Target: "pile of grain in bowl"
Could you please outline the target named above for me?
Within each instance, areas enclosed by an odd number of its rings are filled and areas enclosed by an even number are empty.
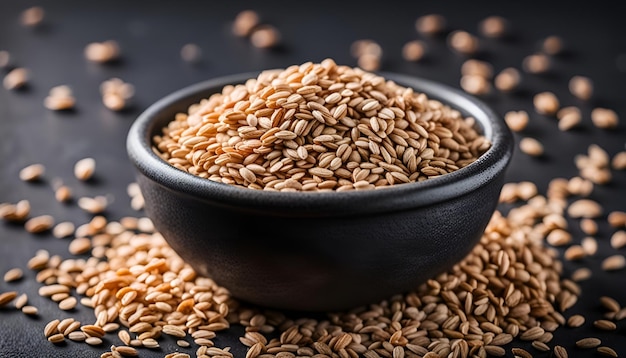
[[[464,116],[458,111],[439,101],[370,72],[337,64],[330,58],[318,63],[308,62],[282,69],[264,71],[242,84],[224,86],[221,91],[189,107],[187,113],[180,113],[153,139],[155,152],[173,166],[190,173],[214,181],[255,189],[286,191],[317,191],[367,189],[425,180],[455,171],[473,162],[492,145],[478,130],[474,118]]]

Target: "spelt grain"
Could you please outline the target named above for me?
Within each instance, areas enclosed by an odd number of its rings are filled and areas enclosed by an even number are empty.
[[[20,170],[19,174],[19,178],[23,181],[32,182],[37,181],[41,179],[45,172],[45,168],[42,164],[36,163],[38,164],[32,164],[27,166]]]
[[[415,27],[418,33],[426,35],[436,35],[442,33],[446,28],[447,22],[444,16],[439,14],[428,14],[420,16],[416,19],[415,23]]]
[[[9,270],[4,274],[4,281],[7,282],[12,282],[20,280],[23,276],[23,272],[22,269],[18,268],[13,268]]]
[[[505,36],[509,27],[508,22],[503,16],[492,15],[485,18],[479,22],[479,31],[483,36],[491,38],[501,38]]]
[[[588,337],[576,341],[576,347],[586,349],[598,347],[601,343],[601,340],[597,338],[593,337]]]
[[[597,347],[596,351],[600,354],[604,356],[610,357],[617,358],[618,356],[617,352],[613,349],[609,347],[603,346],[601,347]]]
[[[38,315],[38,311],[37,307],[29,305],[28,305],[21,307],[21,311],[25,314],[30,315]]]
[[[544,149],[542,144],[537,139],[529,137],[523,137],[519,142],[519,147],[522,152],[526,154],[534,157],[538,157],[544,155]]]
[[[613,110],[608,108],[597,107],[592,110],[591,115],[592,122],[596,127],[604,129],[612,129],[618,126],[619,120],[617,113]]]
[[[623,255],[619,254],[615,254],[604,259],[601,264],[603,270],[608,271],[614,271],[622,269],[626,266],[626,259]]]
[[[29,79],[29,71],[24,68],[18,67],[13,69],[8,73],[5,76],[3,80],[3,86],[8,90],[13,90],[25,87],[28,83]]]
[[[24,225],[25,230],[31,233],[36,234],[44,232],[50,230],[54,225],[54,218],[49,215],[40,215],[27,220]]]

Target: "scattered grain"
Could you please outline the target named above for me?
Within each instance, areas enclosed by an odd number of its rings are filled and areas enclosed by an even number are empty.
[[[592,256],[596,254],[598,249],[598,244],[596,239],[592,237],[584,237],[581,241],[581,246],[585,254],[589,256]]]
[[[611,246],[615,249],[620,249],[624,247],[626,247],[626,231],[622,230],[621,230],[614,232],[611,236],[610,242]]]
[[[7,305],[10,302],[17,297],[18,293],[15,291],[10,291],[6,292],[0,293],[0,307]]]
[[[613,157],[611,161],[611,167],[616,170],[625,170],[626,168],[626,151],[622,151],[617,153],[616,153]]]
[[[28,301],[28,297],[26,293],[24,293],[20,295],[15,299],[14,305],[16,309],[20,310],[25,306],[27,305]]]
[[[532,347],[540,351],[541,351],[545,352],[550,351],[550,347],[545,343],[538,341],[537,342],[536,340],[531,343]]]
[[[54,87],[49,91],[49,95],[44,99],[44,106],[49,109],[57,111],[62,110],[68,110],[74,108],[75,104],[75,99],[73,95],[70,87],[66,85],[60,85]]]
[[[43,21],[45,14],[45,12],[43,8],[39,6],[32,6],[22,11],[20,19],[22,25],[28,27],[36,27],[40,25]]]
[[[86,340],[87,337],[85,333],[81,331],[72,331],[67,334],[67,336],[70,340],[78,342],[82,342]]]
[[[250,41],[254,47],[263,49],[274,48],[280,43],[281,39],[281,35],[278,29],[274,26],[268,24],[264,24],[256,27],[252,30],[250,37]]]
[[[534,74],[543,74],[549,71],[552,65],[551,60],[547,55],[540,53],[529,55],[523,58],[521,66],[523,70],[527,73]]]
[[[405,61],[414,62],[420,61],[424,56],[426,52],[426,45],[423,41],[419,40],[410,40],[403,45],[402,50],[402,56]]]
[[[460,80],[460,87],[468,93],[475,95],[484,95],[488,94],[491,90],[491,86],[489,81],[484,77],[477,75],[463,75]]]
[[[588,235],[596,235],[598,231],[598,226],[595,220],[588,218],[583,218],[580,222],[580,227],[583,232],[584,233]]]
[[[40,180],[45,172],[45,168],[42,164],[36,163],[38,164],[32,164],[25,167],[20,170],[19,174],[19,178],[23,181],[32,182]]]
[[[494,86],[499,90],[503,92],[511,92],[515,90],[519,87],[521,80],[521,75],[519,70],[513,67],[507,67],[502,70],[495,76],[494,81]]]
[[[544,149],[542,144],[537,139],[529,137],[523,137],[519,142],[519,147],[522,152],[526,154],[534,157],[538,157],[544,155]]]
[[[523,110],[517,111],[509,111],[505,113],[504,118],[507,125],[511,130],[515,132],[519,132],[525,129],[529,121],[529,116],[527,112]]]
[[[13,90],[21,88],[27,85],[29,78],[29,72],[26,68],[18,67],[13,69],[8,73],[5,76],[3,80],[3,86],[8,90]]]
[[[572,245],[565,250],[564,255],[565,259],[569,261],[575,261],[583,259],[586,255],[586,253],[582,246],[578,245]]]
[[[554,35],[550,35],[544,39],[541,45],[541,48],[543,52],[549,55],[556,55],[560,54],[563,50],[563,41],[560,36]]]
[[[120,55],[120,49],[117,41],[113,40],[108,40],[103,42],[94,42],[90,43],[85,47],[84,54],[86,59],[93,62],[100,63],[105,63],[114,61],[118,59]]]
[[[587,337],[576,341],[576,347],[584,349],[594,348],[599,346],[601,344],[601,340],[597,338],[593,337]]]
[[[476,59],[468,59],[463,62],[461,69],[461,75],[475,75],[483,77],[490,80],[493,76],[493,66],[489,63],[485,61]]]
[[[555,358],[568,358],[568,354],[566,349],[563,346],[557,345],[555,347],[554,345],[554,350],[553,350]]]
[[[609,347],[603,346],[596,348],[596,351],[600,354],[604,356],[610,357],[617,358],[618,356],[617,352],[613,349]]]
[[[4,50],[0,50],[0,68],[3,69],[9,67],[9,66],[11,63],[11,56],[9,52]]]
[[[551,116],[556,114],[560,108],[560,103],[558,99],[554,93],[548,91],[544,91],[537,94],[533,97],[533,104],[536,111],[539,114]]]
[[[92,247],[91,243],[91,239],[90,239],[86,237],[77,237],[72,240],[69,245],[68,250],[72,255],[79,255],[87,253]]]
[[[38,310],[37,307],[29,305],[28,305],[21,307],[21,310],[24,314],[33,316],[38,314]]]
[[[439,14],[428,14],[420,16],[416,19],[415,26],[417,32],[421,34],[428,35],[435,35],[443,33],[446,30],[447,22],[444,16]]]
[[[474,35],[466,31],[460,30],[455,30],[449,34],[447,39],[449,47],[456,52],[465,55],[472,55],[476,53],[479,49],[479,42],[478,38]]]
[[[21,268],[12,268],[7,271],[4,275],[4,281],[7,282],[12,282],[20,280],[23,276],[23,272]]]
[[[480,21],[478,29],[479,33],[486,37],[493,38],[500,38],[504,37],[507,33],[509,25],[507,20],[504,17],[496,15],[492,15],[487,17]]]
[[[54,334],[48,337],[47,336],[48,341],[52,343],[57,344],[61,343],[65,341],[65,336],[61,333],[56,333],[58,334]]]
[[[558,120],[558,128],[563,131],[569,130],[577,126],[582,120],[582,116],[581,112],[579,108],[574,106],[568,106],[560,109],[556,112],[556,116]]]
[[[573,218],[596,218],[600,217],[603,213],[603,209],[601,205],[596,201],[591,199],[579,199],[574,201],[568,206],[567,211],[568,215]]]
[[[511,350],[515,358],[533,358],[532,354],[525,350],[521,348],[515,347],[514,346]]]
[[[232,30],[235,35],[241,37],[245,37],[251,35],[252,31],[260,22],[260,16],[256,11],[247,9],[239,12],[235,17],[232,26]]]
[[[74,176],[78,179],[82,181],[88,180],[92,178],[95,172],[96,164],[95,159],[88,157],[79,160],[75,163],[74,168]]]
[[[117,352],[123,356],[126,357],[131,357],[138,356],[138,352],[135,348],[128,346],[117,346],[119,347],[115,347],[115,352]]]
[[[615,254],[606,258],[603,260],[601,265],[603,270],[608,271],[614,271],[619,270],[625,267],[626,267],[626,259],[623,255],[619,254]]]
[[[85,339],[85,343],[86,343],[93,346],[101,345],[103,342],[101,338],[97,337],[90,336]]]
[[[35,234],[44,232],[50,230],[54,225],[54,218],[49,215],[40,215],[27,220],[24,225],[25,230],[30,233],[34,233]]]
[[[71,200],[72,196],[72,191],[68,186],[62,185],[55,190],[55,199],[59,202],[63,203],[68,202]]]
[[[108,199],[104,196],[96,196],[94,197],[82,197],[78,199],[77,203],[80,208],[89,213],[94,214],[99,214],[103,213],[106,209],[108,205]]]
[[[600,319],[602,320],[597,320],[592,323],[594,327],[599,329],[608,331],[612,331],[617,329],[617,326],[615,322],[608,320],[604,319]]]
[[[66,298],[59,302],[58,306],[60,309],[65,311],[74,309],[75,308],[77,303],[77,299],[72,296],[70,296]]]
[[[583,267],[578,269],[577,269],[572,273],[571,277],[573,281],[578,282],[583,281],[588,279],[592,276],[592,272],[589,268]]]
[[[617,127],[619,123],[619,119],[617,113],[613,110],[608,108],[596,107],[591,112],[591,118],[592,122],[597,128],[608,129],[612,129]]]
[[[55,225],[52,231],[53,236],[56,238],[60,239],[72,236],[73,235],[75,230],[75,226],[72,222],[66,221],[67,222],[62,222]]]
[[[584,316],[577,314],[570,316],[567,321],[568,326],[571,327],[575,328],[580,327],[585,323],[585,319]]]
[[[381,63],[381,57],[371,54],[364,54],[357,59],[357,66],[362,69],[366,71],[376,71],[380,69]]]
[[[571,94],[577,98],[586,101],[592,97],[594,88],[592,80],[588,77],[579,75],[574,75],[576,76],[571,77],[568,83],[568,87]]]
[[[182,60],[189,63],[196,63],[200,61],[202,57],[202,52],[201,47],[194,43],[189,43],[184,45],[183,45],[180,51],[180,55]]]

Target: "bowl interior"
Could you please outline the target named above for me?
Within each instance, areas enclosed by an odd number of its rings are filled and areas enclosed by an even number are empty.
[[[419,205],[426,205],[456,197],[487,183],[507,167],[512,153],[512,135],[503,120],[492,109],[479,99],[455,88],[426,79],[395,73],[379,73],[385,78],[407,87],[411,87],[417,92],[424,92],[432,99],[436,99],[468,116],[475,118],[483,135],[492,142],[491,148],[471,164],[453,172],[423,181],[396,185],[374,190],[311,193],[307,192],[272,192],[242,188],[201,178],[178,169],[168,164],[152,151],[152,137],[157,134],[180,112],[186,112],[189,106],[221,90],[224,85],[242,83],[257,76],[259,72],[250,72],[212,79],[181,89],[158,101],[143,112],[132,125],[128,135],[127,147],[130,158],[143,174],[171,189],[208,200],[216,204],[242,206],[250,210],[264,211],[270,208],[280,214],[289,215],[309,215],[323,211],[327,215],[343,215],[347,212],[354,214],[392,211],[401,210]]]

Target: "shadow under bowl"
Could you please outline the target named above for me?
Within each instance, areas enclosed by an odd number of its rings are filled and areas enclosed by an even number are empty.
[[[180,112],[186,112],[190,105],[221,91],[224,85],[242,83],[259,73],[244,73],[209,80],[174,92],[150,106],[133,123],[126,138],[128,155],[137,170],[137,180],[145,200],[145,212],[172,248],[201,275],[205,275],[227,289],[238,300],[270,308],[298,311],[328,311],[348,309],[386,299],[395,294],[410,292],[428,279],[448,269],[465,257],[478,242],[496,207],[513,149],[513,138],[504,121],[480,100],[457,89],[425,79],[401,74],[380,73],[386,78],[449,105],[466,116],[474,117],[482,132],[492,143],[491,148],[473,163],[456,171],[421,182],[394,185],[383,189],[346,192],[273,192],[243,188],[204,179],[177,169],[152,152],[152,137],[157,134]]]

